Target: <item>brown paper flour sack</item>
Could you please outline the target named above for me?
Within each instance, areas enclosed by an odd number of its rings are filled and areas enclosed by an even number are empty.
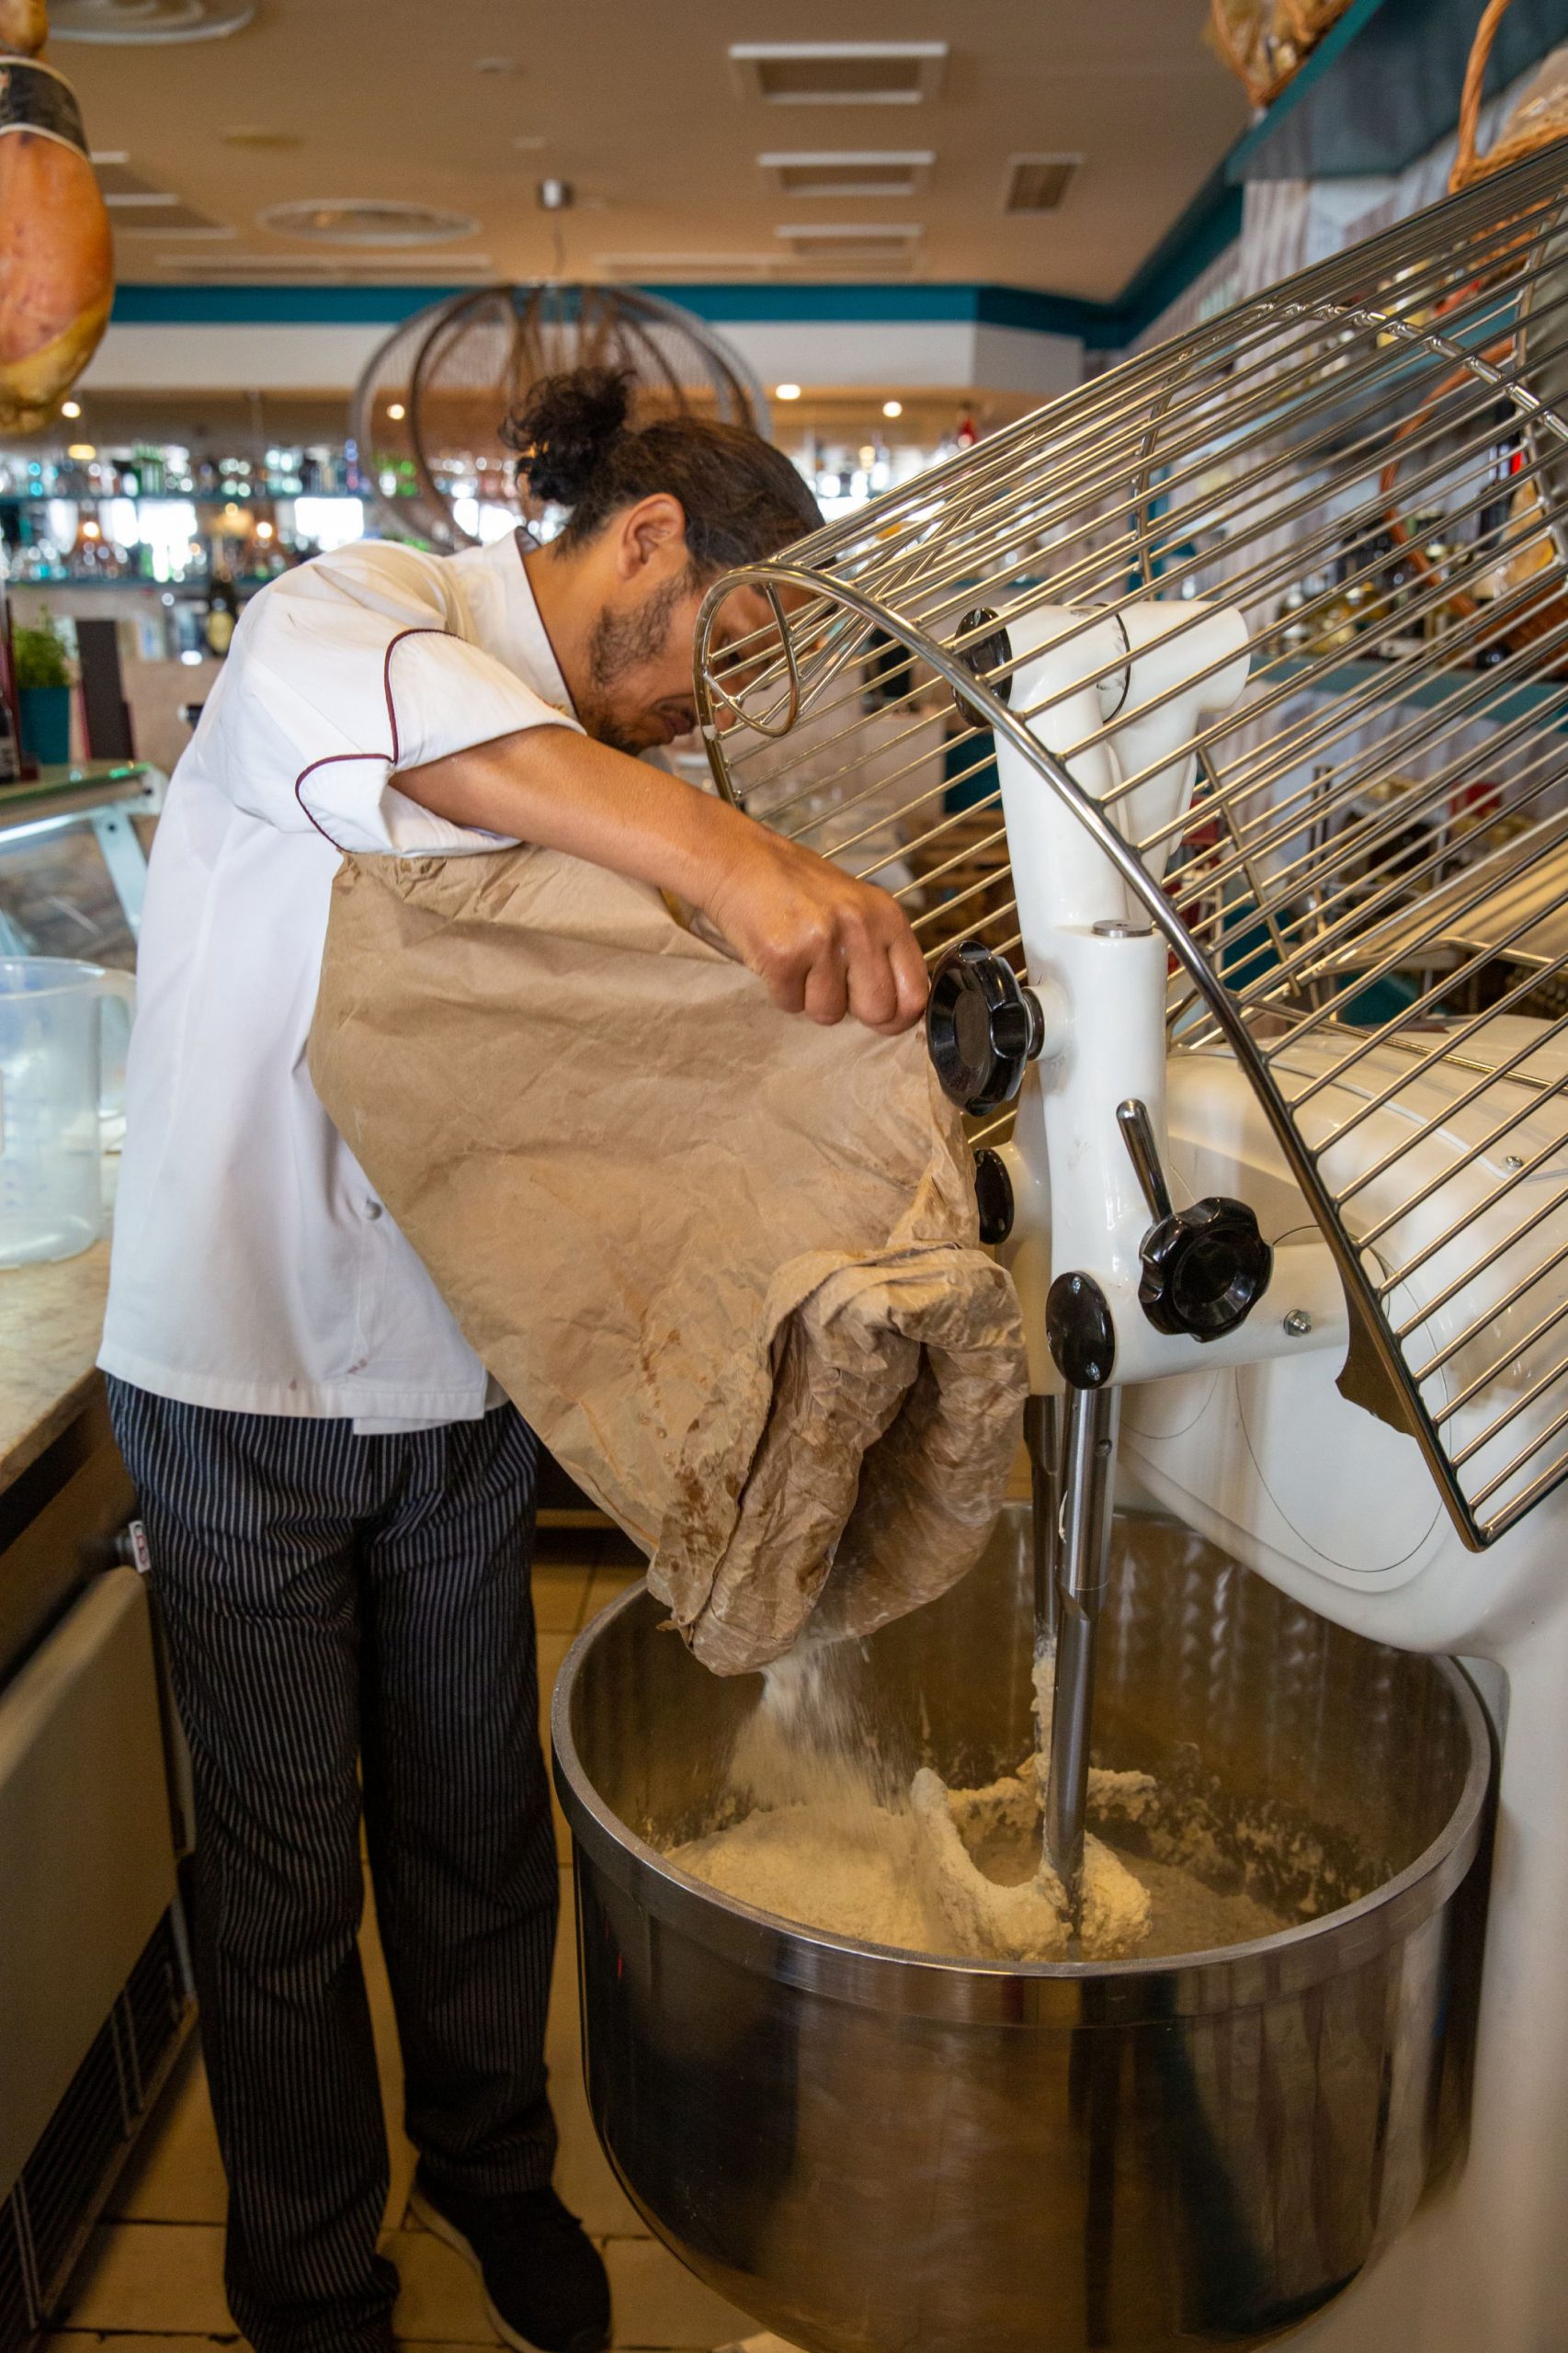
[[[791,1647],[813,1610],[818,1631],[860,1634],[938,1594],[972,1564],[999,1511],[1027,1383],[1020,1319],[1010,1280],[978,1245],[968,1147],[931,1074],[921,1035],[882,1040],[850,1021],[830,1030],[776,1010],[755,976],[677,925],[656,892],[558,853],[528,849],[444,859],[347,858],[335,881],[311,1071],[326,1109],[444,1294],[466,1336],[560,1461],[651,1554],[650,1581],[698,1655],[720,1673],[755,1669]]]

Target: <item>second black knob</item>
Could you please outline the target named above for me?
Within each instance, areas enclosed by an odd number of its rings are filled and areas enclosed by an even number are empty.
[[[1044,1038],[1044,1017],[1038,999],[1000,956],[971,938],[948,953],[934,972],[926,1014],[927,1044],[944,1092],[966,1111],[982,1115],[999,1108],[1017,1095],[1028,1062],[1040,1053]]]

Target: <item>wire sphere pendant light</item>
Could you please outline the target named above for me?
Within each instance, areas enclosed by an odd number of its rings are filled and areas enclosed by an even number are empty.
[[[744,360],[694,314],[662,298],[628,286],[562,282],[550,279],[487,287],[448,297],[403,323],[370,359],[351,403],[349,428],[387,529],[450,550],[476,543],[476,534],[459,519],[444,473],[455,461],[478,470],[486,503],[513,506],[520,522],[537,526],[542,517],[514,487],[510,457],[500,428],[540,378],[588,364],[631,370],[635,381],[634,416],[689,411],[769,432],[764,393]]]

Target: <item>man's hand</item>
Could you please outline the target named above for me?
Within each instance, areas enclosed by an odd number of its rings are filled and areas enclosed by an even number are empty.
[[[704,912],[750,968],[764,980],[775,1005],[824,1024],[838,1023],[847,1014],[881,1035],[902,1034],[920,1018],[926,1000],[927,978],[923,955],[905,915],[887,892],[850,878],[812,852],[749,823],[728,838],[723,862],[700,903]]]
[[[675,777],[558,725],[540,725],[398,773],[402,791],[451,822],[564,851],[674,892],[702,912],[768,989],[778,1006],[830,1025],[849,1015],[882,1034],[899,1034],[920,1018],[927,994],[924,959],[905,915],[887,892],[848,877],[820,857],[771,833],[736,809]]]

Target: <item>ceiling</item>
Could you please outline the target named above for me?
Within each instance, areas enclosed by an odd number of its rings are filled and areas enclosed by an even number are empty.
[[[94,152],[121,156],[109,185],[174,197],[182,210],[114,205],[122,281],[205,282],[277,275],[330,282],[406,277],[425,284],[551,273],[675,279],[763,276],[1004,282],[1106,301],[1119,295],[1247,122],[1244,95],[1202,43],[1203,0],[581,0],[548,8],[521,0],[260,0],[253,25],[225,39],[139,48],[58,42],[49,54],[76,85]],[[936,91],[911,104],[770,104],[728,54],[732,43],[947,42]],[[433,207],[472,222],[472,232],[449,242],[370,249],[260,227],[270,207],[349,199]],[[759,154],[930,153],[906,194],[843,196],[788,191]],[[1003,206],[1013,157],[1082,155],[1058,210],[1010,217]],[[535,187],[547,175],[571,182],[576,201],[564,214],[540,210]],[[868,227],[903,233],[881,254],[862,243]]]

